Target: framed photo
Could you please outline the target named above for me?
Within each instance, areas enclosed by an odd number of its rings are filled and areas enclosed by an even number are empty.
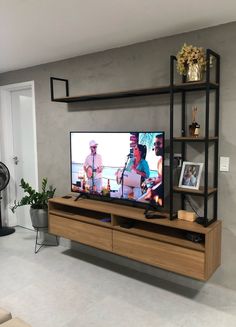
[[[185,188],[198,190],[199,189],[200,181],[203,165],[203,163],[188,162],[184,161],[182,166],[180,178],[179,183],[179,187]]]

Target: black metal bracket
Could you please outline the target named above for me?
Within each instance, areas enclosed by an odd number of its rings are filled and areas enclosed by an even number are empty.
[[[55,97],[54,96],[54,82],[55,80],[60,81],[65,83],[66,95],[68,98],[69,96],[69,80],[65,79],[58,78],[52,77],[50,77],[50,85],[51,97],[51,101],[56,101]]]
[[[40,230],[47,229],[47,227],[34,227],[36,231],[35,247],[35,250],[34,251],[36,255],[42,247],[45,246],[57,246],[59,245],[58,238],[59,237],[55,236],[56,242],[56,244],[49,244],[44,242],[40,243],[38,241],[38,235]]]

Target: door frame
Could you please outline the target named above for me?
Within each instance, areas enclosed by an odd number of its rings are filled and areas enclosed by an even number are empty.
[[[3,197],[3,208],[2,217],[5,216],[5,221],[12,225],[17,225],[16,217],[11,211],[9,207],[11,195],[15,188],[14,182],[15,178],[13,158],[13,136],[12,121],[11,98],[11,91],[18,91],[30,88],[32,93],[32,106],[33,122],[34,144],[34,148],[35,164],[34,171],[36,179],[36,190],[38,190],[38,166],[37,147],[36,124],[35,96],[35,88],[34,81],[26,81],[26,82],[10,84],[6,85],[0,86],[0,138],[4,141],[0,143],[0,160],[4,162],[10,171],[11,177],[10,181],[4,196]]]

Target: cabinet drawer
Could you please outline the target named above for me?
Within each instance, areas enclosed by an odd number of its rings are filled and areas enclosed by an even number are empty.
[[[121,232],[119,231],[113,231],[113,252],[117,254],[121,255],[152,265],[175,272],[199,279],[204,280],[205,253],[175,245],[170,244]]]
[[[90,245],[103,250],[112,251],[112,230],[107,228],[94,225],[78,221],[51,214],[49,216],[49,229],[50,233],[67,238],[71,240],[80,242],[85,244]]]

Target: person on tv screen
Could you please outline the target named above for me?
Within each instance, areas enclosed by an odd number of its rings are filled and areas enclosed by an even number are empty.
[[[150,181],[150,187],[148,187],[146,192],[144,196],[139,200],[144,200],[155,201],[161,205],[162,205],[163,189],[163,155],[164,151],[163,146],[163,137],[157,134],[155,137],[153,152],[154,150],[157,157],[157,177],[153,180]],[[147,182],[149,182],[148,179]],[[146,184],[149,185],[149,183]]]
[[[142,195],[141,184],[144,180],[148,178],[150,174],[150,171],[148,163],[145,159],[147,150],[146,145],[138,144],[134,147],[134,157],[130,159],[125,170],[123,180],[123,189],[121,185],[121,187],[119,191],[120,197],[137,199]],[[137,179],[138,175],[141,178]],[[120,183],[122,184],[122,179]],[[127,176],[127,172],[129,173]]]
[[[127,169],[128,171],[132,171],[142,176],[143,178],[141,179],[145,179],[149,177],[150,173],[148,162],[145,159],[147,150],[146,145],[138,144],[134,147],[134,157],[130,159],[129,164],[128,162]]]
[[[101,155],[97,153],[97,148],[98,144],[95,140],[91,140],[89,143],[90,150],[91,152],[86,158],[83,167],[87,177],[87,183],[89,186],[89,190],[92,191],[97,192],[101,192],[102,188],[102,169],[103,171],[102,159]]]
[[[154,148],[155,154],[157,157],[157,169],[158,175],[155,182],[157,184],[162,181],[162,177],[163,173],[162,171],[163,163],[163,151],[164,153],[163,146],[163,137],[161,136],[156,135],[154,144]]]

